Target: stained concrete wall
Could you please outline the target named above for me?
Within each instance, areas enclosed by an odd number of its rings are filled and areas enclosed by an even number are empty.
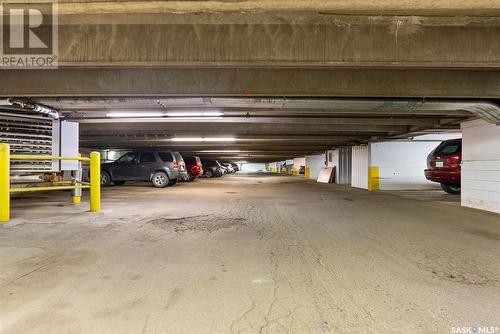
[[[380,175],[380,190],[386,190],[425,189],[437,189],[441,186],[437,183],[428,181],[425,177],[424,172],[427,165],[427,155],[444,140],[462,137],[460,133],[454,134],[437,134],[418,136],[411,140],[374,143],[370,145],[371,157],[370,162],[371,166],[378,166]]]
[[[462,145],[462,166],[461,175],[462,179],[461,200],[462,206],[486,210],[494,212],[500,213],[500,126],[493,125],[481,120],[462,123],[463,140]]]
[[[309,170],[309,178],[312,179],[316,180],[322,167],[325,167],[325,154],[320,154],[316,155],[310,155],[305,157],[305,162],[306,166]]]

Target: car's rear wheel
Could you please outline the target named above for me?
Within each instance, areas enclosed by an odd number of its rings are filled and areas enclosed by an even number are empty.
[[[100,180],[101,186],[109,186],[111,183],[111,178],[110,174],[106,171],[101,171]]]
[[[151,181],[154,187],[161,188],[163,188],[169,185],[169,181],[170,181],[167,174],[165,172],[159,171],[160,172],[155,172],[152,177]]]
[[[208,178],[212,178],[214,176],[212,171],[211,170],[207,170],[205,174],[206,177]]]
[[[195,178],[191,172],[189,171],[188,170],[188,175],[187,180],[188,182],[192,182]]]
[[[113,183],[118,186],[120,186],[126,183],[124,182],[126,181],[114,181]]]
[[[450,194],[452,194],[457,195],[461,193],[461,187],[460,185],[450,184],[441,183],[441,186],[444,191]]]

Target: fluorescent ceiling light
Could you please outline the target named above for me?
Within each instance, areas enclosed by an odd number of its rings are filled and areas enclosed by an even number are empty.
[[[181,142],[232,142],[236,141],[236,138],[232,137],[182,137],[175,137],[171,139],[172,141]]]
[[[198,152],[205,153],[238,153],[242,151],[240,150],[202,150]]]
[[[162,112],[112,112],[105,115],[108,117],[118,118],[137,117],[161,117],[166,115]]]
[[[111,112],[106,114],[107,117],[118,118],[123,118],[146,117],[166,117],[164,116],[173,117],[179,117],[183,118],[190,119],[190,117],[219,117],[225,114],[222,112],[211,111],[209,112]]]
[[[225,114],[221,112],[168,112],[167,111],[166,116],[173,117],[213,117],[222,116]]]

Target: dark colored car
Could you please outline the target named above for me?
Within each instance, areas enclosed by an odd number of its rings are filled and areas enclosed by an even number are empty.
[[[451,194],[460,194],[461,188],[461,171],[462,149],[462,139],[454,139],[450,140],[444,141],[429,154],[427,158],[427,168],[425,171],[426,178],[431,181],[440,183],[443,190]]]
[[[219,177],[223,175],[223,171],[222,167],[218,162],[217,160],[208,159],[204,159],[202,160],[203,170],[203,175],[208,178],[215,177]]]
[[[179,178],[183,177],[187,173],[184,162],[179,153],[166,150],[157,151],[133,151],[125,154],[115,161],[110,163],[101,164],[101,185],[106,186],[112,183],[116,185],[121,185],[128,181],[148,181],[152,182],[153,186],[160,188],[176,184]]]
[[[184,160],[186,164],[186,167],[188,175],[187,181],[192,181],[199,176],[203,174],[203,166],[201,161],[199,157],[197,156],[193,156],[189,157],[185,157]]]
[[[236,172],[240,171],[240,170],[239,166],[235,163],[230,163],[232,166],[234,170],[234,172]]]

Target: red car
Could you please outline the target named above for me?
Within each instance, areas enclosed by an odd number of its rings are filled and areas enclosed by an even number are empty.
[[[190,157],[185,157],[184,159],[188,173],[188,176],[186,181],[192,181],[199,176],[203,174],[203,167],[200,158],[197,156],[194,156]]]
[[[462,139],[454,139],[450,140],[444,141],[429,154],[427,158],[427,168],[425,171],[426,178],[431,181],[440,183],[443,190],[451,194],[460,194],[461,188],[461,171],[462,149]]]

